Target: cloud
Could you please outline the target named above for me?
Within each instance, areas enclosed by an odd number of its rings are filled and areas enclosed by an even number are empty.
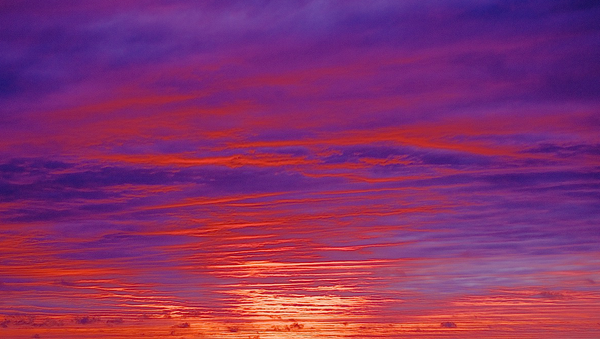
[[[0,327],[4,328],[13,327],[17,327],[24,326],[36,328],[49,327],[60,327],[64,326],[64,322],[62,320],[48,317],[36,316],[19,315],[19,316],[14,315],[12,316],[5,316],[4,320],[0,323]]]
[[[110,319],[106,320],[106,323],[108,324],[117,325],[115,324],[120,324],[124,323],[124,320],[121,318],[112,318],[114,319]]]
[[[224,331],[256,330],[301,331],[314,336],[395,336],[409,327],[384,325],[409,314],[402,322],[424,330],[423,318],[432,314],[480,314],[460,327],[466,333],[499,317],[518,325],[534,313],[548,316],[541,322],[569,332],[594,308],[597,255],[600,185],[598,132],[598,5],[591,1],[445,1],[339,0],[174,2],[161,0],[84,2],[51,0],[40,2],[14,0],[0,4],[0,259],[1,290],[11,296],[0,305],[0,314],[41,314],[35,318],[7,316],[0,324],[15,332],[47,324],[44,316],[67,325],[55,335],[83,326],[92,337],[96,330],[117,330],[136,335],[142,320],[145,333],[166,333],[190,326],[216,338]],[[546,312],[565,296],[579,298],[569,312]],[[487,295],[504,288],[520,288],[519,297]],[[512,336],[545,329],[516,325]],[[543,291],[542,286],[555,286],[563,295]],[[331,318],[357,326],[332,326]],[[441,322],[441,329],[457,327],[453,322]],[[273,323],[252,322],[268,315]]]
[[[102,320],[98,317],[87,316],[83,316],[81,317],[77,317],[72,320],[77,324],[82,325],[87,325],[99,322]]]
[[[493,175],[487,175],[483,177],[484,180],[489,182],[496,187],[515,188],[535,187],[535,186],[547,184],[556,184],[583,181],[586,182],[592,182],[595,180],[600,179],[600,172],[592,171],[588,172],[580,171],[549,171],[547,172],[521,173],[509,173]]]
[[[550,291],[545,291],[541,292],[537,295],[535,295],[542,298],[553,299],[565,299],[566,297],[563,293]]]
[[[523,151],[530,153],[550,153],[562,158],[565,157],[569,157],[585,155],[600,155],[600,145],[581,144],[579,145],[566,145],[546,144],[542,144],[535,148],[530,149]]]
[[[190,324],[186,322],[182,322],[184,323],[177,324],[172,327],[176,328],[190,328]]]

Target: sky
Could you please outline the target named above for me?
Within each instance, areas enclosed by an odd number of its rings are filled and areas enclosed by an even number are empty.
[[[194,1],[138,0],[130,1],[0,0],[0,338],[222,338],[255,339],[296,338],[600,338],[600,8],[599,2],[579,0],[446,0],[386,0]]]

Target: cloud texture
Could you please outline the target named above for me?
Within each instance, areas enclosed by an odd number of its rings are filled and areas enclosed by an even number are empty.
[[[600,8],[595,1],[332,1],[182,1],[150,0],[89,2],[85,1],[10,1],[0,5],[0,183],[0,336],[14,338],[129,338],[149,337],[214,338],[371,337],[394,338],[563,338],[575,333],[582,338],[600,337],[597,314],[600,303],[600,85]]]

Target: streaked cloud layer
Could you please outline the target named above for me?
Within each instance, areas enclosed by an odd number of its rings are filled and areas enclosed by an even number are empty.
[[[11,338],[300,338],[555,338],[600,336],[600,182],[600,25],[600,8],[595,1],[202,1],[104,1],[99,3],[64,1],[11,1],[0,6],[0,336]]]

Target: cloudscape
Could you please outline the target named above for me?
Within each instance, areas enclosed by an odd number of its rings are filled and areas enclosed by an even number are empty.
[[[234,338],[243,339],[318,338],[600,338],[600,3],[580,0],[476,1],[383,0],[197,1],[145,0],[123,1],[17,0],[0,2],[0,338]]]

